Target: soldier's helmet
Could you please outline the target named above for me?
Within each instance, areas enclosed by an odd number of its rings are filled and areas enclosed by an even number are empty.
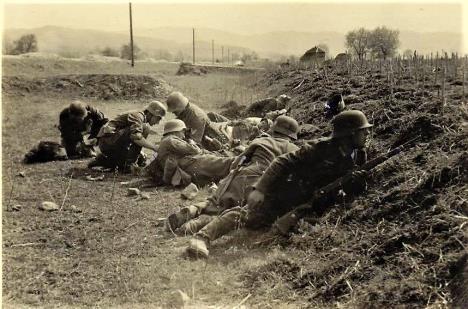
[[[86,116],[87,112],[85,105],[80,101],[76,100],[72,102],[69,107],[69,112],[72,117],[79,118],[83,118]]]
[[[336,115],[345,110],[345,103],[341,94],[337,93],[331,95],[324,107],[325,111],[325,115],[327,118],[331,118]]]
[[[288,116],[282,115],[278,117],[277,117],[272,127],[272,131],[275,132],[283,134],[293,139],[297,139],[297,135],[299,128],[299,126],[296,120]]]
[[[368,128],[372,127],[373,125],[369,123],[365,115],[361,111],[355,110],[351,110],[347,111],[344,111],[335,116],[332,121],[333,127],[333,132],[332,137],[341,137],[350,135],[354,132],[361,129]]]
[[[188,104],[189,100],[180,92],[172,92],[167,99],[166,104],[167,102],[168,111],[170,112],[179,111],[183,111]]]
[[[167,121],[164,125],[164,128],[163,135],[165,135],[169,133],[182,131],[186,129],[186,127],[185,123],[181,120],[177,119]]]
[[[147,105],[146,110],[148,110],[152,115],[157,116],[164,117],[166,114],[167,109],[165,105],[159,101],[155,100],[153,100]]]

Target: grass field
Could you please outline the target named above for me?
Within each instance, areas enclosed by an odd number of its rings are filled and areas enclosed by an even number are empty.
[[[69,103],[66,96],[25,95],[3,97],[3,158],[2,162],[3,198],[3,307],[8,308],[30,306],[53,307],[77,307],[86,306],[136,308],[176,306],[180,289],[189,297],[188,307],[231,307],[240,304],[261,308],[276,307],[299,307],[305,304],[303,299],[291,293],[286,285],[275,280],[274,274],[268,278],[259,278],[257,286],[262,287],[253,291],[244,286],[244,277],[251,269],[274,259],[292,254],[279,247],[265,249],[254,244],[263,236],[240,231],[235,235],[221,239],[214,248],[212,257],[206,261],[188,261],[181,255],[189,238],[175,236],[165,231],[160,219],[190,202],[181,200],[179,191],[166,188],[143,189],[151,195],[150,200],[137,200],[127,196],[126,188],[119,183],[130,180],[131,176],[107,174],[102,182],[90,182],[83,177],[87,160],[77,160],[24,166],[20,161],[29,149],[41,140],[59,141],[59,132],[55,126],[60,110]],[[173,86],[191,97],[201,106],[210,110],[216,109],[228,99],[234,99],[244,103],[262,95],[262,89],[251,88],[257,76],[216,75],[198,76],[174,76],[176,67],[149,66],[137,66],[137,72],[161,75]],[[87,62],[68,64],[42,59],[34,63],[44,67],[31,68],[29,61],[23,62],[15,60],[15,66],[7,59],[4,65],[4,75],[27,74],[40,77],[53,74],[130,73],[127,67],[106,63],[91,64]],[[87,101],[112,117],[123,111],[142,108],[146,102],[108,101]],[[38,210],[37,203],[44,200],[53,201],[63,208],[59,211],[49,213]],[[12,211],[13,205],[22,205],[19,211]],[[74,178],[69,176],[74,169]],[[76,205],[79,212],[71,208]],[[160,136],[153,136],[155,142]],[[207,193],[202,192],[200,199]]]

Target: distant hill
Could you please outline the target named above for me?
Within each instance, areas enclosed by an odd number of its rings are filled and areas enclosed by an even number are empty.
[[[47,53],[55,53],[68,56],[82,56],[93,52],[97,52],[107,47],[120,50],[121,46],[130,42],[129,34],[83,29],[74,29],[52,26],[46,26],[41,28],[29,29],[8,29],[4,31],[4,41],[12,41],[17,39],[22,35],[29,33],[34,33],[38,40],[39,51]],[[150,57],[159,56],[164,52],[169,52],[174,56],[182,53],[185,60],[192,60],[192,43],[159,38],[155,37],[148,37],[135,32],[134,35],[134,43]],[[198,41],[196,47],[196,58],[199,60],[212,60],[211,41]],[[246,48],[231,44],[229,47],[231,51],[239,54],[246,53],[252,53],[253,51]]]
[[[325,44],[329,47],[330,54],[334,55],[345,50],[344,42],[345,34],[337,32],[299,32],[295,31],[273,32],[262,34],[244,35],[207,28],[200,28],[195,31],[196,45],[196,57],[200,60],[211,60],[211,41],[214,40],[215,50],[215,58],[221,58],[221,46],[224,46],[224,55],[226,59],[228,51],[238,54],[256,52],[262,57],[276,58],[290,55],[301,56],[306,50],[320,43]],[[128,32],[110,32],[81,29],[72,29],[50,26],[33,29],[15,29],[5,30],[4,34],[7,40],[17,39],[20,35],[27,33],[35,33],[38,38],[40,51],[58,53],[75,53],[81,55],[108,47],[118,49],[129,42]],[[192,59],[192,29],[179,27],[162,27],[151,29],[135,29],[134,32],[136,44],[151,57],[167,51],[173,55],[182,54],[187,61]],[[460,52],[462,47],[462,34],[437,32],[429,33],[422,33],[406,31],[400,31],[401,51],[407,49],[416,50],[420,53],[427,53],[439,51]]]
[[[196,38],[208,41],[215,40],[215,46],[219,46],[229,44],[245,47],[254,50],[262,56],[294,55],[299,56],[312,47],[319,44],[327,44],[332,55],[345,51],[345,34],[337,32],[310,32],[306,31],[300,32],[294,31],[272,32],[262,34],[248,35],[243,35],[212,29],[202,28],[196,30]],[[462,33],[432,32],[423,33],[408,31],[400,31],[401,52],[407,49],[416,50],[421,53],[427,53],[445,50],[448,52],[461,52],[462,48]],[[188,28],[174,27],[163,27],[152,29],[140,29],[139,33],[145,36],[168,40],[172,40],[181,43],[189,43],[192,39],[192,29]]]

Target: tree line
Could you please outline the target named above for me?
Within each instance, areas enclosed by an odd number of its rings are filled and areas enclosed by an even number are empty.
[[[361,28],[354,30],[348,32],[345,37],[345,46],[360,60],[367,59],[368,55],[373,58],[386,59],[395,56],[395,55],[400,44],[399,37],[399,31],[390,29],[384,26],[382,27],[378,27],[373,30],[368,30],[364,28]]]

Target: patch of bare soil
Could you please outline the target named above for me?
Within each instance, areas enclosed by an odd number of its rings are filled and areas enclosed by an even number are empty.
[[[461,87],[449,87],[445,107],[437,94],[437,87],[430,86],[428,81],[425,89],[410,80],[403,80],[393,88],[393,97],[388,83],[379,73],[371,72],[352,77],[321,71],[292,70],[271,72],[262,82],[270,86],[271,92],[288,94],[294,97],[290,111],[299,121],[316,125],[324,132],[330,131],[330,123],[323,115],[323,104],[333,91],[341,90],[349,108],[362,110],[374,124],[374,137],[369,156],[374,157],[419,135],[417,142],[409,149],[387,161],[373,170],[365,193],[332,206],[320,218],[304,218],[291,236],[278,242],[300,255],[290,259],[279,259],[252,270],[246,277],[246,286],[255,288],[259,281],[255,278],[281,277],[294,293],[307,297],[313,305],[326,307],[339,304],[362,307],[393,307],[398,306],[421,307],[432,305],[467,307],[467,284],[468,204],[466,198],[468,178],[467,173],[468,166],[467,109],[460,99]],[[315,131],[303,134],[309,138],[317,137]]]
[[[101,100],[135,100],[164,99],[172,91],[172,87],[166,83],[163,79],[157,79],[147,75],[121,75],[99,74],[92,74],[90,75],[72,75],[56,76],[44,78],[28,78],[19,76],[3,77],[2,82],[2,89],[5,94],[10,95],[19,95],[39,93],[44,94],[44,93],[76,96]]]

